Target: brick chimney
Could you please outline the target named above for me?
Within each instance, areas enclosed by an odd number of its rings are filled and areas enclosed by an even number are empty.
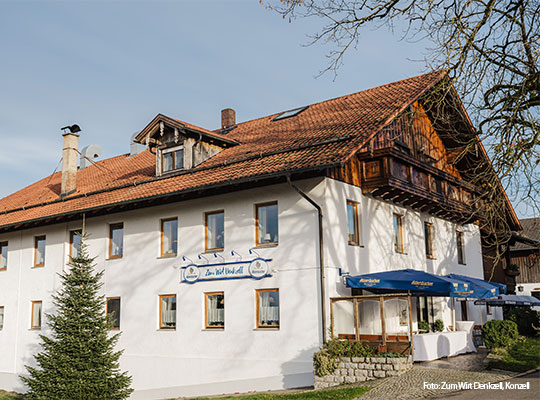
[[[66,196],[76,191],[76,182],[78,163],[78,146],[79,134],[70,131],[63,134],[62,174],[61,188],[61,192],[60,196]]]
[[[226,129],[232,127],[236,125],[236,121],[235,110],[230,108],[226,108],[221,111],[221,121],[222,129]]]

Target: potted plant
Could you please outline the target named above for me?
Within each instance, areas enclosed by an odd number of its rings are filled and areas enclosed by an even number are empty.
[[[418,327],[419,333],[428,333],[430,329],[429,328],[429,323],[426,321],[419,321],[418,323]]]

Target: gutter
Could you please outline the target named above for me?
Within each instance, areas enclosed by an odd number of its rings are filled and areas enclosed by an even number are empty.
[[[321,207],[303,191],[290,180],[290,174],[286,176],[288,183],[296,192],[313,206],[316,208],[318,215],[318,232],[319,240],[318,238],[319,256],[320,282],[321,288],[321,313],[322,319],[321,323],[323,344],[327,343],[326,332],[326,304],[325,300],[326,296],[325,283],[324,249],[323,232],[323,216]]]
[[[65,218],[72,216],[76,216],[82,213],[87,213],[98,212],[102,210],[149,201],[156,200],[165,199],[177,196],[187,195],[214,189],[218,189],[233,185],[237,186],[267,179],[277,179],[286,178],[285,172],[280,171],[266,174],[245,177],[234,180],[224,181],[160,194],[144,196],[116,202],[64,212],[26,220],[13,222],[8,224],[0,225],[0,233],[3,233],[21,228],[24,229],[28,224],[41,223],[44,225],[51,224],[50,220]],[[329,168],[340,166],[340,162],[334,162],[318,166],[303,168],[299,168],[287,171],[288,174],[294,173],[298,174],[322,171]],[[90,196],[81,193],[81,195],[73,196],[66,199],[53,201],[47,204],[43,203],[40,206],[61,202],[59,201],[67,202],[76,198]],[[114,187],[99,191],[99,193],[109,192],[126,187],[137,186],[132,183],[118,187]],[[39,206],[31,206],[5,212],[0,211],[0,215],[10,213],[16,211],[21,211]],[[143,208],[149,206],[142,206],[136,208]]]

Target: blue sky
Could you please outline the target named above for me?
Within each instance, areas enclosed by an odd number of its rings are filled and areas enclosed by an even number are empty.
[[[61,126],[76,123],[82,127],[80,146],[96,143],[104,148],[106,157],[128,152],[130,135],[140,130],[159,112],[210,129],[219,128],[221,108],[232,107],[237,111],[237,121],[243,121],[368,88],[425,72],[423,59],[427,43],[408,43],[385,29],[364,32],[358,49],[348,54],[337,78],[330,74],[314,78],[326,64],[325,55],[329,48],[323,44],[305,47],[309,40],[306,34],[317,31],[319,21],[300,20],[290,23],[260,5],[258,0],[220,1],[12,1],[0,0],[0,139],[0,169],[2,173],[0,198],[54,172],[61,156]]]

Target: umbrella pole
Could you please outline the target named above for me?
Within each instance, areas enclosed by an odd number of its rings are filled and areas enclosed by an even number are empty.
[[[451,297],[452,309],[452,323],[453,331],[457,330],[456,329],[455,324],[455,298],[453,297]]]

